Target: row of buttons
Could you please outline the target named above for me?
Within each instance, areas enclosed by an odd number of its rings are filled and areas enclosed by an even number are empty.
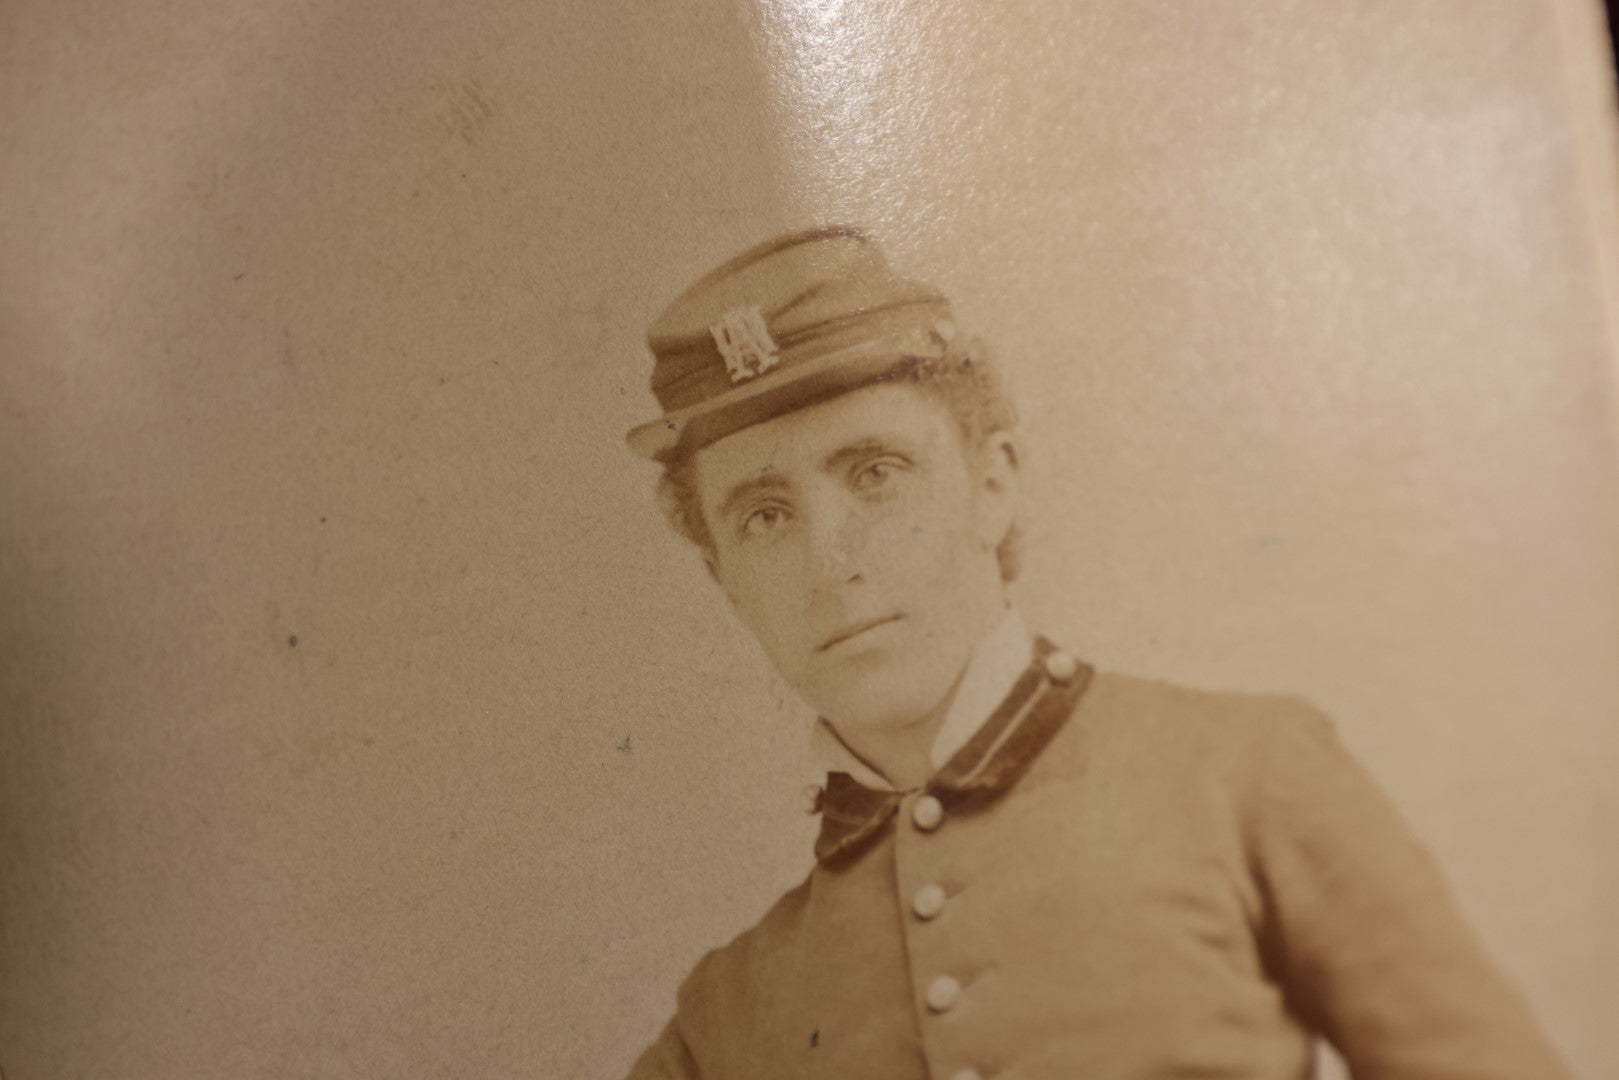
[[[945,973],[932,979],[925,992],[925,1000],[929,1009],[937,1013],[947,1012],[956,1005],[961,996],[963,988],[959,980]],[[929,883],[920,887],[912,897],[912,911],[921,920],[931,920],[941,913],[948,897],[941,885]],[[930,833],[943,822],[944,808],[939,799],[931,795],[922,795],[912,807],[912,821],[919,830]],[[953,1074],[951,1080],[983,1080],[981,1075],[976,1069],[966,1068]]]
[[[955,1006],[961,996],[962,986],[958,979],[948,974],[936,976],[929,984],[925,992],[926,1005],[934,1012],[943,1013]],[[944,889],[939,884],[929,883],[920,887],[913,896],[911,906],[916,918],[930,921],[942,912],[947,899]],[[912,821],[919,830],[930,833],[943,822],[944,808],[939,799],[932,795],[922,795],[912,807]],[[975,1080],[977,1073],[968,1071],[956,1074],[955,1080]]]
[[[934,977],[927,986],[924,997],[928,1008],[935,1013],[945,1013],[958,1004],[964,987],[956,977],[946,974]],[[917,917],[929,921],[942,911],[947,898],[942,886],[930,883],[919,888],[913,897],[912,908]],[[951,1080],[982,1080],[981,1074],[976,1069],[966,1068],[952,1074]]]
[[[926,988],[925,999],[928,1008],[935,1013],[946,1013],[958,1003],[963,991],[962,983],[953,975],[941,974],[932,979]],[[939,884],[929,883],[920,887],[913,896],[911,906],[916,917],[924,921],[935,919],[943,910],[948,896]],[[915,828],[925,833],[934,832],[944,821],[944,806],[935,795],[924,794],[913,804],[911,816]],[[1056,682],[1066,683],[1079,673],[1079,663],[1069,654],[1058,651],[1046,656],[1044,663],[1048,676]],[[976,1069],[966,1068],[954,1073],[951,1080],[983,1080]]]

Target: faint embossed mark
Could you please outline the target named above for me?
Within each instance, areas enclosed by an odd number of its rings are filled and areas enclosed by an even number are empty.
[[[432,89],[439,97],[439,107],[436,114],[439,121],[451,134],[459,137],[469,144],[474,144],[481,131],[495,115],[495,110],[476,78],[462,81],[434,83]]]

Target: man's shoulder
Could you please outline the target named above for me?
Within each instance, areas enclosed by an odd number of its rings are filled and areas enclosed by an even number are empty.
[[[1189,768],[1208,769],[1220,763],[1249,763],[1277,741],[1332,739],[1332,724],[1325,713],[1306,698],[1294,694],[1209,688],[1165,679],[1104,669],[1096,671],[1076,710],[1074,727],[1091,752],[1146,753],[1163,766],[1179,761]]]
[[[803,881],[780,896],[759,920],[726,943],[707,952],[688,975],[679,992],[682,1013],[741,1014],[730,1011],[739,1003],[717,1000],[716,995],[747,993],[747,987],[757,985],[749,973],[773,965],[773,957],[785,945],[796,939],[812,886],[812,876],[807,876]]]
[[[1317,726],[1327,723],[1324,713],[1304,697],[1288,693],[1212,688],[1108,669],[1097,669],[1078,707],[1100,720],[1146,730],[1164,726],[1179,728],[1184,735],[1204,731],[1215,737],[1232,735],[1256,728],[1293,724]]]

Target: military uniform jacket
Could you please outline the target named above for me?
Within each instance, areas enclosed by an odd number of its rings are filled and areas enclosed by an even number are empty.
[[[815,869],[753,928],[703,959],[681,987],[676,1015],[632,1070],[631,1079],[784,1080],[809,1077],[965,1080],[1031,1078],[1296,1080],[1310,1075],[1314,1036],[1332,1041],[1359,1080],[1538,1080],[1566,1075],[1517,996],[1483,955],[1431,859],[1377,788],[1339,745],[1326,718],[1299,700],[1195,691],[1119,675],[1093,673],[1040,641],[1032,666],[981,730],[918,792],[874,792],[835,772],[828,779]]]

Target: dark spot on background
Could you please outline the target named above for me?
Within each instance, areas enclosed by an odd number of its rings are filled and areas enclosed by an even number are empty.
[[[818,1047],[819,1043],[819,1032],[817,1028],[816,1030],[812,1032],[809,1042],[812,1049]]]
[[[289,646],[296,647],[299,641],[297,634],[289,635],[288,642]]]
[[[632,748],[631,737],[627,735],[617,743],[616,748],[619,752],[626,754],[632,753]]]

